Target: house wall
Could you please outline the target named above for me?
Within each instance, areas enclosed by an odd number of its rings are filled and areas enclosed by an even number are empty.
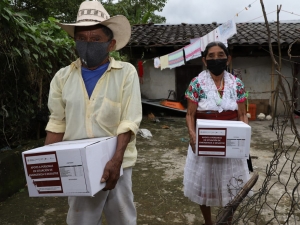
[[[258,115],[260,112],[267,113],[271,113],[270,108],[272,101],[272,95],[271,91],[275,90],[277,82],[278,77],[274,76],[272,82],[272,62],[270,57],[238,57],[233,59],[232,63],[232,67],[241,69],[241,78],[245,85],[246,90],[249,91],[249,103],[256,103],[257,113]],[[282,60],[282,74],[286,77],[288,82],[291,83],[292,81],[292,69],[290,63]],[[277,113],[284,114],[284,106],[279,98],[277,106]],[[288,84],[284,81],[285,86],[290,98],[290,94],[288,90]],[[282,99],[284,98],[283,94],[279,95]]]
[[[166,69],[162,70],[155,68],[154,69],[154,64],[153,60],[147,60],[143,65],[144,69],[143,82],[143,84],[141,84],[140,83],[142,96],[149,99],[158,99],[167,98],[169,94],[168,90],[176,90],[175,69]],[[200,65],[202,61],[201,62],[201,58],[197,58],[197,59],[192,60],[188,63],[191,65]],[[172,95],[171,94],[170,99],[174,99]]]
[[[270,57],[234,57],[232,63],[232,68],[237,69],[237,68],[241,69],[241,75],[240,77],[245,84],[246,91],[249,91],[249,103],[253,103],[257,104],[257,114],[261,112],[265,113],[270,113],[270,107],[272,103],[272,97],[271,90],[276,88],[277,76],[274,76],[272,87],[272,80],[271,76],[272,70],[272,63]],[[175,69],[166,69],[162,70],[154,68],[153,64],[153,60],[148,60],[144,65],[144,82],[141,86],[141,91],[143,96],[150,99],[159,99],[168,97],[168,90],[176,90],[175,75]],[[286,76],[288,81],[292,82],[292,68],[288,62],[283,61],[282,68],[282,73]],[[284,111],[284,107],[280,100],[277,106],[277,113],[282,114]],[[188,63],[192,64],[200,64],[202,61],[198,58]],[[282,93],[281,96],[283,98]]]
[[[144,66],[143,84],[139,85],[141,86],[141,90],[142,96],[143,97],[150,99],[156,99],[167,98],[169,93],[168,90],[175,90],[175,76],[174,69],[170,70],[170,69],[159,70],[161,69],[154,68],[154,65],[153,60],[149,60],[144,63],[143,68]],[[170,99],[173,99],[172,96],[170,96]]]

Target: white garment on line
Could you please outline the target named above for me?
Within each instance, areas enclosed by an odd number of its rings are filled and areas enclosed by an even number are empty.
[[[216,29],[216,33],[220,41],[226,41],[227,43],[227,39],[231,38],[233,36],[237,33],[236,24],[234,21],[234,20],[231,19],[224,23]]]
[[[185,55],[186,62],[187,61],[200,57],[201,57],[201,43],[200,39],[196,39],[189,45],[184,47]]]
[[[160,57],[161,70],[168,68],[169,68],[169,62],[168,55],[165,55]]]

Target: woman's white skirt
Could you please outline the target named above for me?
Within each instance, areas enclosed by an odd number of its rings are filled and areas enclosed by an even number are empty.
[[[184,195],[194,202],[200,205],[213,206],[224,206],[231,201],[240,190],[243,185],[248,181],[250,177],[246,159],[224,158],[203,157],[195,155],[189,145],[188,153],[184,170]]]

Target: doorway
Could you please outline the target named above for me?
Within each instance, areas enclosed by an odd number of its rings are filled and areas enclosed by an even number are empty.
[[[187,89],[192,79],[198,75],[202,70],[202,65],[184,65],[186,66],[177,67],[175,70],[175,74],[176,96],[176,100],[182,103],[184,107],[187,107],[187,102],[185,98],[185,92]]]

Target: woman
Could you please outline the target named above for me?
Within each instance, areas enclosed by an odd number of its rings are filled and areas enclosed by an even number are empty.
[[[186,92],[186,97],[188,101],[188,106],[186,118],[187,125],[190,138],[190,143],[184,171],[184,194],[192,201],[199,204],[205,221],[205,225],[209,225],[213,224],[211,217],[211,206],[224,206],[233,199],[233,195],[239,190],[230,191],[227,189],[243,185],[234,178],[241,179],[245,184],[249,179],[249,173],[246,159],[217,158],[209,157],[203,157],[195,155],[196,137],[196,128],[195,130],[196,119],[208,119],[239,120],[248,123],[245,105],[246,96],[243,83],[240,79],[236,78],[225,70],[230,62],[231,58],[225,45],[220,42],[213,42],[208,44],[202,56],[203,64],[208,68],[192,80]]]

